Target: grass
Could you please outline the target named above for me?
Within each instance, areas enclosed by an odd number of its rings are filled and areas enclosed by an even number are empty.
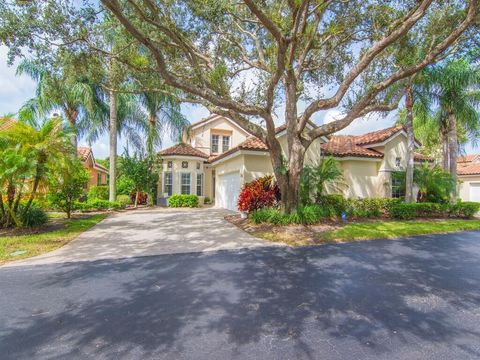
[[[418,235],[444,233],[471,230],[480,230],[480,220],[469,220],[454,219],[450,220],[422,221],[388,221],[348,224],[338,229],[317,234],[319,239],[323,242],[351,241],[405,237]]]
[[[73,218],[69,220],[65,219],[60,226],[53,227],[51,231],[21,235],[3,236],[0,237],[0,264],[11,261],[38,255],[54,250],[64,245],[105,218],[107,214],[97,214],[89,217]],[[18,256],[10,255],[15,252],[22,252],[26,251]]]

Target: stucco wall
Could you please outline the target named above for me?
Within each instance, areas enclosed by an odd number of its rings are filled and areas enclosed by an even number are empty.
[[[172,172],[173,176],[173,188],[172,193],[177,194],[181,193],[181,187],[180,183],[181,177],[180,173],[191,173],[190,192],[192,194],[196,194],[196,177],[197,173],[203,174],[204,170],[204,161],[178,157],[174,158],[170,158],[166,157],[163,161],[162,166],[162,172],[159,180],[158,193],[160,197],[164,195],[164,186],[163,188],[164,174],[166,172]],[[185,160],[188,164],[188,168],[182,168],[182,164]],[[172,168],[168,168],[168,163],[170,160],[172,163]],[[205,176],[204,178],[204,191],[205,189]],[[197,164],[201,167],[197,170]]]
[[[305,165],[310,165],[313,163],[317,163],[319,159],[319,155],[321,151],[320,146],[320,144],[324,142],[322,139],[318,138],[317,139],[312,142],[312,143],[306,151],[305,156]],[[283,153],[286,159],[288,158],[287,153],[288,155],[288,144],[287,137],[288,136],[284,135],[278,138],[280,144],[282,148]]]
[[[187,141],[192,146],[208,154],[211,154],[211,134],[230,135],[230,148],[234,147],[247,139],[248,135],[245,131],[224,118],[220,118],[207,123],[193,130],[192,129],[191,139]],[[219,148],[219,152],[222,153],[222,143],[220,137]]]
[[[370,198],[379,196],[380,183],[380,179],[378,176],[378,172],[379,162],[356,160],[341,161],[341,167],[345,183],[347,185],[344,191],[344,195],[349,198]]]
[[[249,182],[257,178],[267,175],[273,175],[273,168],[270,160],[270,156],[267,154],[265,155],[244,155],[245,163],[245,175],[244,173],[245,182]]]

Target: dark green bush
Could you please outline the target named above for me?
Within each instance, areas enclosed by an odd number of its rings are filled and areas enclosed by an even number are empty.
[[[38,227],[43,225],[48,222],[48,217],[45,211],[39,207],[31,206],[28,211],[25,212],[23,209],[20,209],[20,217],[21,221],[24,226],[33,227]]]
[[[108,186],[93,186],[89,189],[88,194],[88,200],[98,199],[103,200],[108,200],[109,198],[109,190]]]
[[[340,194],[330,194],[328,195],[323,195],[317,198],[317,204],[326,209],[331,213],[339,216],[347,210],[348,201]]]
[[[191,208],[198,207],[199,203],[199,200],[197,195],[189,194],[191,195],[185,194],[175,194],[168,198],[168,206],[177,208],[178,207],[189,207]]]
[[[348,208],[347,213],[351,216],[361,218],[369,218],[389,215],[391,207],[401,202],[401,199],[391,198],[373,198],[371,199],[366,199],[348,200]]]
[[[480,203],[478,202],[459,202],[459,203],[452,205],[450,205],[450,216],[465,218],[470,218],[474,216],[480,209]]]
[[[284,214],[277,208],[269,208],[265,207],[251,212],[249,216],[252,222],[256,224],[265,223],[270,223],[276,225],[286,225],[292,222],[290,217],[291,215]]]
[[[111,202],[107,200],[96,199],[92,199],[85,202],[76,202],[75,205],[75,209],[82,211],[102,211],[112,209],[118,209],[121,207],[119,203],[115,202]]]

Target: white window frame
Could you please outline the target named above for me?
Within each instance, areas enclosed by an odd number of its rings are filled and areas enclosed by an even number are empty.
[[[227,135],[223,136],[222,137],[222,152],[225,152],[229,150],[230,148],[231,136]],[[229,139],[228,140],[227,144],[225,144],[225,139]]]
[[[191,185],[192,181],[191,180],[192,176],[190,172],[184,172],[180,173],[180,193],[183,194],[191,194]],[[183,187],[186,186],[187,186],[186,183],[184,186],[183,181],[184,175],[188,175],[189,182],[188,180],[188,193],[186,193],[183,191]]]
[[[196,178],[196,195],[199,196],[203,196],[203,174],[201,173],[197,173]],[[200,179],[200,184],[199,182]]]
[[[168,172],[164,172],[164,193],[168,194],[167,195],[167,196],[171,196],[173,193],[173,172],[169,171]],[[170,175],[170,182],[168,185],[167,182],[167,175]],[[166,189],[167,185],[170,186],[170,192]]]
[[[212,153],[218,153],[219,151],[220,139],[220,135],[216,134],[212,134],[211,137],[211,149]],[[214,137],[216,140],[216,144],[214,144]]]

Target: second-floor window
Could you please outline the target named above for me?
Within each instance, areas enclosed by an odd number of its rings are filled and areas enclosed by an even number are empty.
[[[224,152],[228,150],[229,150],[230,146],[230,136],[223,136],[222,141],[222,151]]]
[[[213,134],[211,138],[211,151],[214,153],[218,153],[219,149],[219,135],[217,135]]]

